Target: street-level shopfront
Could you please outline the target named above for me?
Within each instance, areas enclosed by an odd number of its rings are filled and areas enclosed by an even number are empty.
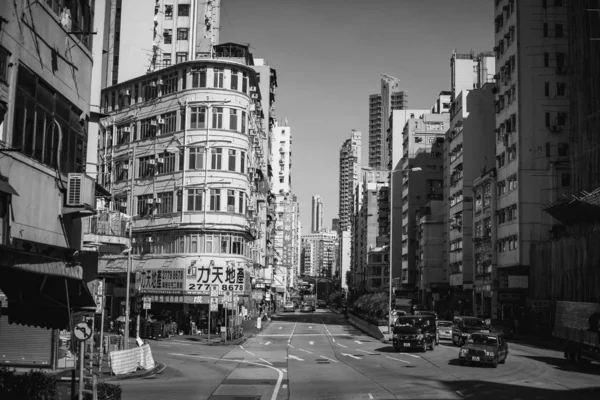
[[[49,258],[40,255],[17,252],[8,248],[3,248],[0,263],[0,365],[4,365],[55,369],[64,364],[59,361],[73,353],[74,349],[60,347],[60,331],[70,332],[70,327],[84,316],[92,314],[95,309],[95,303],[86,283],[92,279],[96,272],[94,257],[83,257],[83,261],[76,264]]]
[[[242,258],[237,259],[199,256],[184,256],[171,258],[157,257],[144,259],[137,257],[132,260],[132,316],[140,312],[143,317],[147,315],[157,320],[167,323],[176,322],[179,331],[186,333],[205,333],[209,328],[209,318],[212,333],[217,324],[225,325],[225,309],[229,317],[226,324],[231,324],[232,316],[243,319],[254,307],[251,279],[252,264]],[[127,266],[127,259],[111,257],[99,261],[99,272],[105,276],[125,275]],[[124,304],[126,294],[122,287],[125,279],[113,279],[112,291],[107,285],[108,295],[113,297],[113,303]],[[113,319],[124,314],[124,306],[110,309]],[[147,304],[143,310],[143,299]]]

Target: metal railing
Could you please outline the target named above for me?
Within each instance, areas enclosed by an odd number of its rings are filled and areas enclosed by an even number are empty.
[[[128,237],[128,228],[129,218],[120,212],[114,211],[100,210],[97,214],[89,218],[87,226],[84,231],[85,234],[92,234],[109,236]]]

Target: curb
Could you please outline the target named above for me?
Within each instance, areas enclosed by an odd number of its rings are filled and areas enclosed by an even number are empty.
[[[98,381],[105,382],[111,382],[118,381],[135,379],[144,378],[162,373],[166,369],[166,365],[158,361],[153,369],[137,374],[133,373],[132,375],[116,376],[112,376],[101,379]]]

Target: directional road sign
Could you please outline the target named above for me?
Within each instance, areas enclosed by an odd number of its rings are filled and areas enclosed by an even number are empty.
[[[92,336],[92,330],[90,326],[85,322],[80,322],[73,328],[73,333],[76,339],[80,341],[84,341],[88,339]]]

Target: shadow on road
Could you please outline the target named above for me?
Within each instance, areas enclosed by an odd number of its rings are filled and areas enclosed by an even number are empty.
[[[393,346],[383,346],[385,347],[378,348],[373,351],[378,351],[384,353],[396,353],[396,351]]]
[[[589,364],[585,365],[577,365],[564,359],[560,358],[553,357],[533,356],[521,356],[521,357],[530,359],[550,365],[562,371],[576,372],[585,374],[594,375],[600,376],[600,364],[594,363]]]

